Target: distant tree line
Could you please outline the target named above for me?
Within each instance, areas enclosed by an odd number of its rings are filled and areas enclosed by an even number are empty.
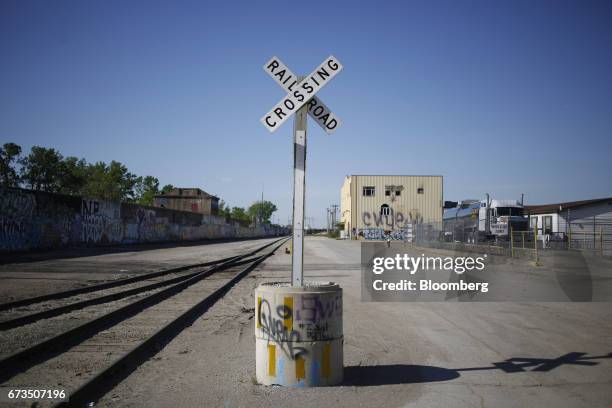
[[[22,157],[22,148],[16,143],[5,143],[0,149],[0,179],[3,186],[8,187],[21,187],[48,192],[87,196],[107,200],[131,202],[144,205],[153,205],[154,196],[172,189],[173,185],[167,185],[160,189],[158,179],[152,176],[138,176],[128,171],[127,167],[118,161],[89,163],[82,159],[72,156],[64,157],[57,149],[33,146],[29,154]]]
[[[166,193],[174,188],[170,183],[159,189],[159,180],[152,176],[137,176],[129,171],[125,165],[117,161],[89,163],[84,159],[71,156],[64,157],[57,149],[33,146],[28,155],[22,156],[22,147],[14,143],[5,143],[0,149],[0,183],[6,187],[21,187],[48,192],[85,196],[105,200],[130,202],[143,205],[153,205],[155,195]],[[257,201],[247,209],[240,207],[230,207],[222,199],[219,203],[218,215],[247,225],[253,222],[269,224],[272,214],[278,209],[271,201]]]
[[[217,214],[228,219],[232,219],[238,221],[242,224],[248,224],[252,222],[257,223],[265,223],[270,224],[272,214],[278,209],[271,201],[258,201],[254,203],[246,209],[242,207],[232,207],[228,205],[222,200],[220,200]]]

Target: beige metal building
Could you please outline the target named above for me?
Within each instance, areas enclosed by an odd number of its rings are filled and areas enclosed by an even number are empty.
[[[352,238],[356,236],[373,239],[379,239],[383,233],[394,232],[393,236],[397,238],[402,236],[402,231],[406,231],[408,225],[426,222],[441,222],[443,210],[443,176],[383,175],[352,175],[345,177],[344,183],[341,189],[341,220],[344,224],[344,228],[348,236]]]
[[[178,210],[195,212],[207,215],[217,215],[219,198],[208,193],[198,188],[176,188],[164,194],[154,196],[154,206]]]

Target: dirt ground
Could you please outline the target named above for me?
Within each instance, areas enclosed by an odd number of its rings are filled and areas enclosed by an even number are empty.
[[[314,280],[328,280],[340,283],[343,289],[345,384],[333,387],[302,389],[262,386],[255,382],[253,290],[263,281],[288,280],[291,257],[280,251],[256,271],[243,280],[203,316],[108,394],[98,405],[106,407],[187,407],[191,406],[234,407],[273,406],[300,407],[408,406],[499,407],[612,407],[612,303],[543,303],[523,302],[475,303],[374,303],[361,301],[359,243],[308,237],[306,244],[305,277]],[[514,260],[509,269],[531,267]],[[520,370],[510,362],[525,364]]]

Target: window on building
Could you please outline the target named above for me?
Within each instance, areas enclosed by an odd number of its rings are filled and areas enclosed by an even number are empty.
[[[387,189],[386,191],[385,189],[385,196],[390,196],[391,194],[391,190]]]
[[[531,229],[539,227],[538,226],[538,217],[534,216],[533,215],[530,219],[530,225]]]
[[[552,216],[543,216],[543,233],[546,234],[552,234],[553,230],[552,225]]]
[[[395,196],[400,196],[401,195],[401,191],[400,190],[396,190],[395,192]]]
[[[419,187],[418,189],[417,187],[417,194],[424,194],[424,189],[423,187]]]
[[[380,215],[387,216],[387,215],[391,215],[391,209],[388,204],[383,204],[380,209]]]
[[[363,196],[375,196],[375,187],[371,186],[366,186],[368,187],[363,187]]]

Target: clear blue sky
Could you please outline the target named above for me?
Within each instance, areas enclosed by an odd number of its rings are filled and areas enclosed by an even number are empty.
[[[187,2],[87,1],[0,1],[0,142],[15,141],[28,150],[33,144],[57,148],[65,155],[76,155],[92,162],[118,160],[140,175],[155,175],[164,184],[201,187],[233,205],[246,206],[258,198],[265,183],[265,197],[278,204],[280,220],[286,223],[292,204],[292,123],[270,135],[258,120],[284,93],[262,70],[262,65],[275,54],[297,73],[306,74],[332,53],[346,68],[318,95],[344,122],[337,132],[329,137],[311,120],[308,133],[307,212],[319,226],[325,223],[325,207],[339,202],[339,190],[345,174],[443,174],[445,199],[482,198],[487,191],[497,198],[518,198],[523,191],[529,204],[612,196],[612,2],[538,1],[307,2],[300,3],[244,1]]]

